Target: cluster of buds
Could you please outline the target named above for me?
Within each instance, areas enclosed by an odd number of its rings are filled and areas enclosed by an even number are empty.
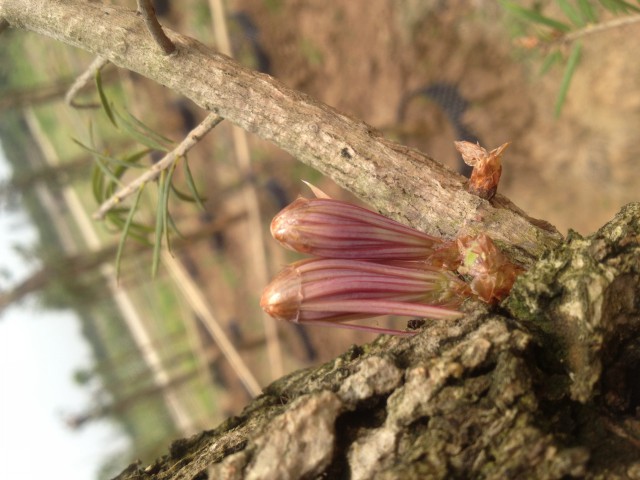
[[[520,269],[509,262],[486,234],[449,241],[428,235],[358,206],[329,198],[315,188],[318,198],[308,199],[300,197],[276,215],[271,224],[271,232],[274,238],[289,249],[317,257],[292,264],[279,273],[264,291],[261,300],[261,307],[274,318],[304,324],[330,325],[391,334],[410,334],[414,332],[342,323],[350,320],[383,315],[416,316],[434,319],[455,319],[463,316],[458,309],[465,299],[474,296],[491,303],[502,299],[509,291]],[[469,283],[464,281],[465,276],[470,279]]]

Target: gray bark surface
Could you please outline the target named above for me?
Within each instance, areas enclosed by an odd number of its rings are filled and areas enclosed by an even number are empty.
[[[117,479],[253,479],[344,478],[356,479],[537,478],[640,479],[640,384],[640,203],[627,205],[613,220],[590,238],[571,234],[565,243],[544,257],[519,279],[499,314],[477,304],[469,305],[469,314],[458,322],[429,322],[415,338],[380,337],[371,344],[354,348],[321,367],[298,371],[273,383],[240,414],[212,430],[173,444],[169,454],[148,466],[132,465]]]

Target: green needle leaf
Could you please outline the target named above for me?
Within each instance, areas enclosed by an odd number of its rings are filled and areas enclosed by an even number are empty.
[[[553,52],[546,56],[541,66],[540,70],[540,74],[543,75],[549,71],[552,67],[562,59],[562,56],[559,50],[554,50]]]
[[[575,9],[569,2],[568,0],[556,0],[556,2],[570,21],[578,27],[583,27],[586,23],[580,11]]]
[[[196,199],[190,195],[182,191],[172,184],[171,187],[172,191],[180,200],[191,203],[196,203]]]
[[[527,22],[538,23],[563,32],[567,32],[571,30],[571,27],[565,23],[543,15],[535,10],[525,8],[512,2],[502,1],[503,7],[516,16]]]
[[[101,104],[106,114],[114,127],[119,128],[115,118],[111,107],[104,91],[102,84],[101,74],[100,69],[98,69],[95,76],[96,84]]]
[[[156,213],[156,220],[155,229],[154,246],[152,258],[152,266],[151,275],[155,279],[158,268],[160,257],[161,246],[164,227],[163,222],[165,216],[163,211],[164,203],[162,200],[164,197],[164,191],[167,187],[166,182],[166,170],[163,170],[160,175],[159,184],[159,191],[158,195],[159,201],[158,207]]]
[[[206,211],[203,201],[206,201],[206,198],[202,198],[198,192],[189,166],[186,157],[183,160],[183,168],[186,181],[192,196],[198,206],[202,211]]]
[[[170,167],[165,182],[166,184],[163,191],[164,198],[162,199],[163,219],[163,232],[167,246],[169,252],[171,253],[171,246],[169,234],[169,222],[173,223],[169,211],[169,199],[171,191],[170,187],[172,182],[173,175],[175,171],[176,167],[175,161]]]
[[[580,11],[584,18],[586,18],[587,22],[593,23],[597,22],[597,15],[594,10],[590,0],[577,0],[578,7]]]
[[[582,46],[578,41],[573,47],[570,53],[568,61],[565,70],[554,110],[555,117],[558,118],[564,105],[567,93],[576,68],[579,62]]]
[[[135,222],[132,222],[129,227],[129,232],[128,236],[145,245],[150,246],[152,245],[148,238],[148,234],[155,230],[152,227]],[[128,215],[129,209],[112,209],[107,215],[105,219],[115,227],[109,230],[115,233],[123,232],[122,231],[126,222],[125,215]]]
[[[126,109],[125,112],[127,114],[127,118],[130,124],[138,128],[139,130],[153,138],[159,143],[166,144],[167,148],[175,143],[170,139],[162,135],[151,128],[144,123],[128,111]]]
[[[114,109],[115,114],[120,121],[124,130],[133,138],[138,142],[152,149],[158,150],[163,152],[167,152],[172,144],[171,140],[167,139],[154,131],[145,125],[128,112],[126,112],[126,117],[124,116]]]
[[[614,13],[623,12],[621,13],[626,13],[629,11],[640,12],[640,8],[637,7],[623,0],[600,0],[601,5],[606,9]]]
[[[135,215],[140,198],[144,189],[145,185],[144,184],[139,187],[137,194],[134,199],[122,231],[116,255],[115,265],[116,275],[116,279],[118,279],[120,271],[121,261],[123,251],[126,240],[130,233],[131,227],[133,223],[133,219]]]
[[[105,176],[109,177],[114,183],[120,184],[119,175],[109,169],[106,163],[114,161],[119,162],[118,160],[100,153],[96,150],[90,147],[85,145],[77,139],[72,138],[71,140],[83,149],[91,153],[95,161],[97,166],[101,169]]]
[[[105,199],[103,194],[104,190],[104,175],[101,169],[95,165],[92,172],[92,191],[95,199],[97,203],[102,203]]]
[[[172,231],[179,237],[183,240],[185,238],[179,230],[173,219],[173,218],[169,213],[167,218]]]

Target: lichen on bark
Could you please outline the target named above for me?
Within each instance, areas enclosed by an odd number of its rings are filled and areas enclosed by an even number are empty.
[[[603,387],[599,384],[603,369],[614,367],[625,378],[626,365],[637,368],[640,360],[638,338],[640,331],[640,245],[640,203],[625,206],[618,215],[595,234],[585,239],[572,231],[563,246],[548,253],[525,275],[518,280],[507,303],[512,314],[540,332],[540,337],[547,350],[555,350],[555,358],[569,374],[571,381],[570,391],[573,399],[584,403],[589,401]],[[630,402],[609,391],[610,402],[618,403],[623,410]]]

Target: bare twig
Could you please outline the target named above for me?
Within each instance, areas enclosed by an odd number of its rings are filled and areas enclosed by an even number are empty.
[[[173,42],[167,37],[162,28],[162,27],[157,19],[151,0],[137,0],[138,7],[138,11],[142,16],[149,32],[155,41],[162,49],[166,55],[168,55],[174,52],[176,48]]]
[[[79,76],[77,78],[67,92],[65,96],[65,103],[71,107],[80,109],[83,108],[96,108],[100,105],[94,103],[88,104],[80,104],[75,101],[75,98],[81,89],[95,77],[97,71],[101,70],[108,62],[107,59],[100,57],[96,57],[86,70]]]
[[[103,219],[108,211],[123,200],[137,191],[139,187],[146,183],[154,180],[159,176],[162,171],[167,169],[199,142],[202,137],[222,121],[222,117],[215,114],[209,114],[196,128],[192,130],[180,144],[174,150],[170,152],[143,174],[117,192],[104,202],[94,214],[93,218],[99,220]]]
[[[640,22],[640,14],[636,14],[615,19],[601,23],[587,26],[583,28],[570,33],[560,39],[562,40],[560,41],[569,43],[586,36],[612,29]]]
[[[255,186],[252,182],[246,182],[242,189],[243,198],[248,214],[248,228],[250,232],[248,246],[250,251],[251,269],[254,273],[256,282],[260,288],[269,282],[269,271],[265,249],[265,245],[263,233],[263,224],[261,216],[258,197]],[[277,379],[284,374],[281,348],[278,336],[277,323],[262,311],[262,317],[267,343],[267,352],[272,378]],[[222,0],[210,0],[209,3],[212,14],[216,43],[220,52],[232,57],[231,45],[226,22],[226,15]],[[241,178],[247,178],[252,174],[252,168],[246,131],[233,125],[233,134],[235,155],[239,172]]]

